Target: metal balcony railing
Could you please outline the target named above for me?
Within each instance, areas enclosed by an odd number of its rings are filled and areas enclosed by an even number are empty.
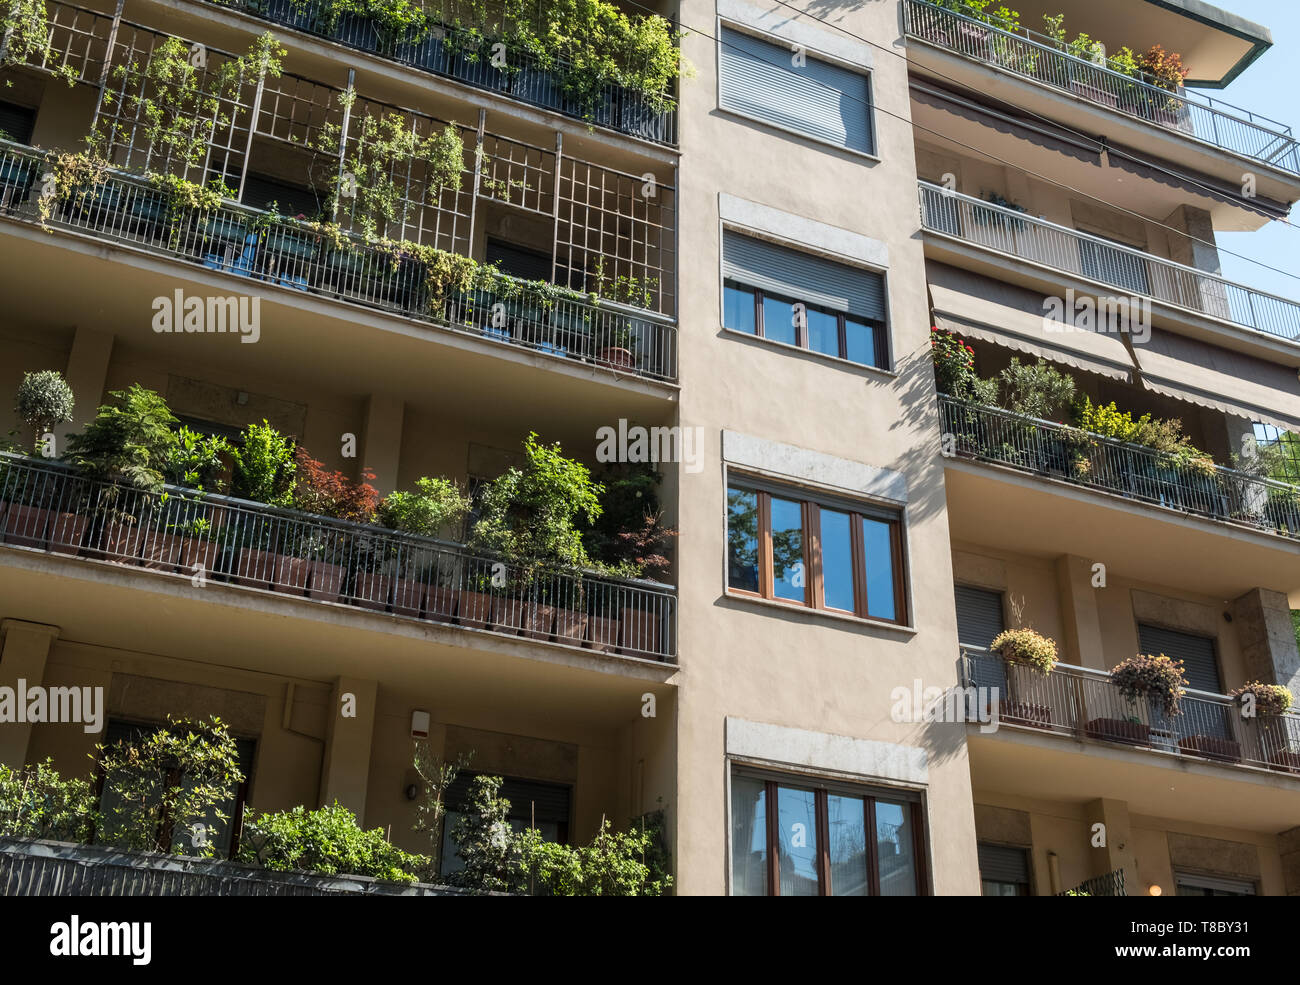
[[[1124,870],[1117,869],[1103,875],[1086,880],[1071,890],[1058,893],[1058,896],[1078,895],[1120,897],[1126,895],[1124,880]]]
[[[1218,276],[1004,207],[923,181],[919,183],[920,216],[923,229],[1105,285],[1126,297],[1145,298],[1228,322],[1294,343],[1300,343],[1300,304],[1226,280]]]
[[[642,93],[610,82],[584,98],[563,82],[571,65],[563,58],[541,56],[512,45],[506,51],[506,66],[493,65],[491,39],[475,38],[468,32],[437,23],[431,11],[430,34],[413,43],[403,39],[402,32],[387,32],[374,21],[354,13],[339,13],[338,7],[320,0],[206,0],[204,1],[385,58],[412,68],[454,80],[649,141],[670,145],[676,142],[676,111],[656,108],[673,97],[670,91],[657,101]]]
[[[157,495],[117,484],[87,479],[63,464],[0,453],[0,543],[174,573],[200,586],[212,581],[405,616],[666,662],[676,662],[676,589],[660,583],[609,578],[576,571],[526,569],[452,543],[176,487]]]
[[[1293,175],[1300,175],[1300,144],[1286,125],[1212,98],[1166,89],[1098,62],[1089,61],[1062,50],[1053,38],[1013,25],[999,26],[991,15],[974,17],[922,0],[904,0],[904,28],[909,37],[1071,93],[1083,99]]]
[[[939,395],[941,427],[954,455],[1003,465],[1102,492],[1195,515],[1300,539],[1300,488],[1217,465],[1192,465],[1143,446],[1126,443],[1064,425]]]
[[[990,690],[976,693],[975,701],[992,700],[992,688],[997,688],[998,725],[1012,725],[1081,738],[1119,743],[1159,752],[1231,764],[1243,764],[1279,772],[1300,774],[1300,715],[1242,717],[1240,704],[1227,696],[1188,689],[1180,701],[1181,713],[1168,716],[1160,705],[1144,696],[1128,701],[1104,672],[1060,663],[1048,675],[975,647],[963,647],[961,658],[963,687]]]
[[[550,285],[500,276],[495,289],[437,294],[427,264],[416,256],[389,251],[351,235],[336,240],[299,221],[230,203],[211,210],[177,205],[149,182],[126,174],[112,173],[100,184],[57,201],[45,225],[124,244],[249,279],[250,294],[258,283],[270,283],[316,295],[346,300],[511,345],[657,380],[676,379],[676,327],[664,316],[602,300],[598,303]],[[32,148],[0,141],[0,216],[31,222],[40,222],[39,177],[45,170],[44,156]]]

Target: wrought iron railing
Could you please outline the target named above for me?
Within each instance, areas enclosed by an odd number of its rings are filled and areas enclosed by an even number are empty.
[[[416,69],[510,97],[636,137],[663,144],[676,143],[676,114],[661,107],[673,98],[670,91],[657,98],[610,82],[585,95],[563,82],[572,66],[562,57],[544,57],[512,45],[506,47],[504,65],[492,57],[490,40],[431,21],[429,34],[412,43],[397,34],[385,32],[376,22],[356,14],[338,12],[338,6],[321,0],[205,0],[216,6],[221,6],[389,59]]]
[[[1285,773],[1300,774],[1300,715],[1288,713],[1282,715],[1243,717],[1242,705],[1227,696],[1188,689],[1181,699],[1179,714],[1167,715],[1160,704],[1146,696],[1127,700],[1105,672],[1060,663],[1047,675],[975,647],[963,647],[961,656],[963,687],[989,690],[975,692],[975,701],[991,700],[992,688],[997,688],[997,723],[1100,741],[1112,742],[1176,755],[1233,764],[1242,764]]]
[[[1300,539],[1300,487],[1209,463],[1191,464],[1154,450],[1056,423],[939,395],[941,431],[945,438],[945,451],[957,456],[1014,467],[1034,474],[1198,516],[1268,531],[1283,536]]]
[[[0,453],[0,544],[142,567],[187,577],[196,585],[218,582],[444,623],[672,663],[676,653],[676,599],[673,587],[654,582],[608,578],[582,572],[524,568],[452,543],[171,486],[162,495],[86,478],[61,463]]]
[[[905,29],[908,36],[958,54],[1071,93],[1086,100],[1201,141],[1234,154],[1300,176],[1300,144],[1286,125],[1212,98],[1167,89],[1062,50],[1054,39],[1014,25],[1001,26],[922,0],[904,0]]]
[[[300,221],[229,203],[212,210],[179,205],[147,181],[122,173],[110,173],[101,184],[50,201],[45,226],[92,235],[250,279],[250,284],[273,284],[317,295],[346,300],[517,347],[522,347],[655,380],[676,379],[676,328],[668,318],[603,300],[598,303],[547,284],[500,277],[497,289],[439,294],[430,280],[428,265],[417,256],[383,248],[349,235],[337,240]],[[39,223],[43,155],[34,149],[0,140],[0,216]]]
[[[918,184],[922,228],[1108,286],[1126,297],[1146,298],[1199,313],[1292,342],[1300,343],[1300,304],[1226,280],[1221,277],[1004,207],[923,181]]]
[[[1106,896],[1115,897],[1126,896],[1124,880],[1124,871],[1119,868],[1106,874],[1088,879],[1078,885],[1071,890],[1058,893],[1057,896]]]

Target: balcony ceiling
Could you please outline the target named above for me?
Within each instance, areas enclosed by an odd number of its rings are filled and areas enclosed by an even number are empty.
[[[1021,12],[1021,23],[1032,29],[1043,31],[1042,15],[1065,14],[1065,24],[1072,34],[1082,31],[1103,42],[1111,52],[1126,45],[1139,53],[1158,43],[1167,50],[1180,53],[1189,72],[1188,85],[1209,88],[1223,88],[1274,43],[1269,29],[1199,0],[1021,0],[1013,6]]]

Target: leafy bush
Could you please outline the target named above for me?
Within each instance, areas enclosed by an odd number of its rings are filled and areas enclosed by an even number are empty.
[[[1075,383],[1072,377],[1057,370],[1040,357],[1033,365],[1021,364],[1017,357],[1013,357],[1007,367],[1002,370],[1000,377],[1005,398],[1002,406],[1013,412],[1042,419],[1057,419],[1069,407],[1075,396]]]
[[[510,802],[499,796],[502,777],[477,776],[472,783],[469,794],[450,835],[465,868],[451,875],[448,880],[454,885],[486,892],[518,892],[523,884],[518,848],[508,817]]]
[[[33,432],[35,445],[39,449],[42,437],[56,425],[71,420],[75,403],[73,391],[60,373],[52,370],[25,373],[16,391],[15,413]]]
[[[261,425],[249,425],[241,435],[241,442],[232,449],[233,470],[231,492],[234,496],[276,506],[287,507],[293,504],[296,466],[293,442],[263,420]]]
[[[1141,69],[1150,79],[1154,85],[1173,91],[1181,87],[1186,75],[1186,71],[1179,54],[1167,51],[1157,43],[1136,59]]]
[[[1029,627],[1002,631],[991,643],[990,649],[1001,654],[1006,661],[1026,665],[1043,674],[1051,673],[1058,660],[1057,645],[1055,641],[1040,634]]]
[[[1196,448],[1184,433],[1182,421],[1175,418],[1157,419],[1148,413],[1135,419],[1130,412],[1119,410],[1115,402],[1105,405],[1094,405],[1088,395],[1081,395],[1072,408],[1072,418],[1078,428],[1101,436],[1150,448],[1169,457],[1173,463],[1196,469],[1206,474],[1214,474],[1214,463],[1210,455]]]
[[[652,834],[644,830],[621,833],[611,832],[609,820],[604,820],[592,844],[575,848],[544,840],[537,829],[526,829],[515,838],[524,876],[532,893],[555,896],[662,896],[671,884],[671,877],[653,878],[647,859],[654,849]]]
[[[293,505],[300,510],[320,515],[362,523],[368,523],[373,521],[379,497],[377,490],[368,482],[376,477],[370,469],[362,468],[360,481],[355,481],[340,471],[329,470],[300,446],[294,451],[295,481],[293,489]]]
[[[52,760],[47,758],[44,762],[16,769],[0,763],[0,836],[85,841],[97,822],[96,800],[91,784],[80,778],[65,779],[53,768]]]
[[[226,458],[232,455],[232,447],[224,437],[204,435],[183,425],[175,433],[175,443],[170,450],[164,469],[164,476],[169,483],[205,491],[216,491],[220,478],[226,467]]]
[[[1229,692],[1229,696],[1237,699],[1247,707],[1253,706],[1254,714],[1260,716],[1276,716],[1284,714],[1293,705],[1293,696],[1289,688],[1282,685],[1267,684],[1255,680]]]
[[[98,408],[96,416],[81,433],[70,436],[68,460],[76,467],[98,480],[122,483],[152,492],[160,491],[164,482],[164,471],[172,460],[177,439],[173,429],[178,423],[162,397],[155,392],[133,384],[128,390],[110,392],[112,402]]]
[[[288,811],[257,814],[250,809],[246,810],[238,860],[278,871],[306,871],[329,875],[342,874],[368,876],[395,882],[412,882],[429,868],[430,858],[408,853],[393,845],[386,839],[382,828],[363,830],[351,810],[336,804],[311,811],[300,805]]]
[[[222,721],[215,715],[204,722],[169,718],[166,725],[107,746],[99,745],[105,790],[113,807],[105,822],[105,839],[125,848],[211,856],[213,837],[196,837],[195,828],[211,817],[224,824],[231,820],[219,808],[233,797],[244,777],[239,768],[237,744]]]
[[[435,537],[456,527],[469,511],[471,504],[469,498],[455,482],[442,478],[421,477],[416,483],[416,491],[394,491],[379,504],[377,518],[379,523],[391,529],[422,536]]]
[[[1166,715],[1173,716],[1180,713],[1180,702],[1188,683],[1184,676],[1183,662],[1164,655],[1145,655],[1139,654],[1122,662],[1110,671],[1110,680],[1131,704],[1143,695],[1156,703]]]
[[[480,516],[471,533],[473,546],[497,553],[528,569],[538,565],[583,568],[590,564],[578,523],[593,524],[603,511],[599,499],[605,488],[592,480],[587,466],[563,456],[558,443],[549,446],[539,443],[534,432],[524,441],[525,468],[512,468],[485,486],[480,505]]]

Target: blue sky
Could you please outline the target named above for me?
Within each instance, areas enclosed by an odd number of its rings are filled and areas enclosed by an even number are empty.
[[[1300,134],[1300,84],[1295,69],[1300,62],[1300,4],[1293,0],[1211,0],[1215,5],[1269,28],[1275,44],[1224,90],[1206,91],[1207,96],[1225,99],[1231,103],[1289,126],[1293,133]],[[1291,299],[1300,300],[1300,229],[1276,221],[1253,233],[1220,233],[1217,237],[1221,249],[1265,262],[1294,276],[1277,273],[1235,256],[1221,255],[1224,277]],[[1300,225],[1300,209],[1294,209],[1290,220]]]

